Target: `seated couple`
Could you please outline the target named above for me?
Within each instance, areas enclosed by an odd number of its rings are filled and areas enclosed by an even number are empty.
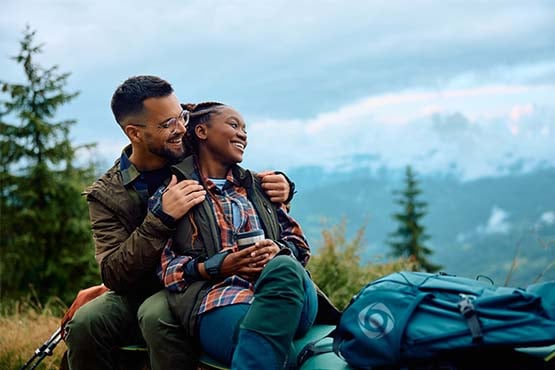
[[[97,368],[113,368],[112,347],[138,335],[143,337],[147,345],[153,369],[194,369],[200,346],[205,353],[234,369],[281,369],[294,367],[295,360],[290,355],[293,340],[305,334],[317,318],[330,322],[337,320],[338,313],[311,280],[305,268],[310,256],[309,246],[298,223],[288,214],[283,189],[291,190],[283,176],[268,172],[257,176],[239,166],[247,144],[246,126],[242,116],[230,106],[214,103],[181,106],[166,81],[150,76],[139,76],[126,81],[116,92],[112,101],[114,115],[132,142],[132,152],[127,151],[110,175],[104,177],[87,191],[93,229],[103,281],[111,290],[80,308],[68,325],[67,341],[71,369],[90,368],[82,361],[96,361]],[[112,198],[132,193],[125,187],[137,180],[142,188],[132,185],[133,194],[145,193],[148,203],[141,213],[139,201],[133,204],[137,213],[123,217],[107,204]],[[265,238],[252,246],[239,250],[236,237],[239,232],[263,230]],[[142,88],[150,94],[137,94],[141,109],[117,109],[121,99],[130,106],[129,86]],[[160,290],[153,286],[154,269],[166,289]],[[156,84],[163,86],[169,93],[152,93]],[[126,190],[114,186],[105,186],[120,181]],[[130,223],[120,221],[125,217],[134,218]],[[122,231],[115,226],[115,220],[121,224]],[[85,345],[92,354],[84,355]]]

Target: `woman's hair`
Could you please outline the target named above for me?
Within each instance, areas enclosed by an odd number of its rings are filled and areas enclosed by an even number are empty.
[[[204,102],[197,104],[185,104],[184,108],[190,112],[190,118],[187,127],[185,137],[184,136],[186,152],[190,154],[198,154],[198,139],[195,133],[195,128],[200,124],[208,122],[212,114],[217,113],[219,109],[225,106],[225,104],[217,102]]]
[[[183,108],[189,111],[190,113],[189,121],[186,127],[186,132],[184,138],[184,144],[187,155],[198,154],[198,138],[195,133],[195,128],[200,124],[208,122],[212,114],[217,112],[220,109],[226,105],[218,102],[203,102],[196,104],[189,103],[187,104],[183,104]],[[188,212],[188,217],[194,230],[191,239],[191,244],[194,250],[195,241],[198,237],[198,228],[193,216],[193,212]]]

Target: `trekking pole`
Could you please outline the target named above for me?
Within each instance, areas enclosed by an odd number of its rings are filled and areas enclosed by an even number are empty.
[[[53,353],[53,351],[60,341],[62,340],[61,329],[58,329],[56,333],[54,334],[54,338],[47,346],[39,357],[35,363],[30,369],[31,370],[35,369],[46,356],[51,356]]]
[[[35,351],[33,355],[19,370],[24,370],[28,368],[32,364],[35,359],[37,359],[33,366],[29,368],[31,370],[36,368],[43,359],[47,356],[52,355],[53,350],[62,339],[61,331],[61,327],[56,330],[56,331],[51,337],[38,348]]]

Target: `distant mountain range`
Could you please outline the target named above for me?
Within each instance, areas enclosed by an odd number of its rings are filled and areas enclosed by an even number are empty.
[[[524,286],[536,281],[555,280],[555,168],[543,168],[532,172],[507,175],[464,182],[448,175],[428,175],[424,177],[417,175],[422,193],[420,199],[428,204],[428,213],[422,220],[431,238],[426,244],[435,252],[429,260],[443,266],[444,272],[470,277],[483,275],[493,279],[496,284],[504,285],[507,278],[510,286]],[[397,227],[391,215],[398,210],[393,191],[404,188],[404,172],[384,169],[374,170],[352,167],[347,170],[327,170],[317,167],[302,167],[288,171],[288,175],[295,181],[298,191],[293,202],[292,214],[301,224],[315,249],[322,243],[321,230],[346,220],[348,237],[352,237],[357,230],[365,225],[365,240],[364,259],[369,262],[387,260],[390,249],[386,242],[389,234]],[[509,277],[513,260],[517,262]]]

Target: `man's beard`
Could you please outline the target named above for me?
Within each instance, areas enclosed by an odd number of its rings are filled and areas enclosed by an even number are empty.
[[[152,153],[166,159],[171,163],[176,163],[180,161],[185,158],[186,154],[185,150],[184,149],[179,153],[176,152],[165,147],[159,147],[157,148],[150,148],[151,153]]]
[[[186,157],[186,151],[183,145],[181,147],[181,151],[177,152],[168,148],[164,145],[160,146],[157,146],[152,143],[153,139],[149,134],[146,138],[147,140],[148,150],[152,153],[167,160],[171,163],[176,163],[180,161]]]

